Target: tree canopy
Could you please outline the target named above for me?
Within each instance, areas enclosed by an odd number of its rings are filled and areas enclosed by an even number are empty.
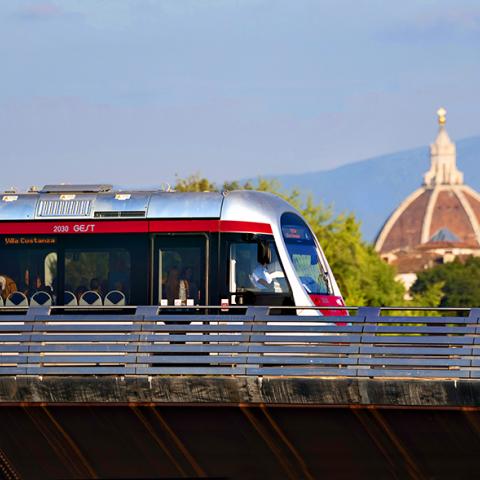
[[[439,306],[444,307],[478,307],[480,304],[480,283],[478,280],[480,277],[480,258],[470,257],[464,262],[457,260],[450,263],[440,264],[419,273],[416,281],[410,290],[415,294],[424,294],[434,286],[440,289],[441,297],[439,302]]]

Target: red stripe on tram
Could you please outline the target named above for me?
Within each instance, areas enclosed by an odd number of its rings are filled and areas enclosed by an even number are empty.
[[[228,221],[224,220],[220,222],[220,232],[257,233],[272,234],[272,230],[271,225],[262,223],[255,222],[233,221]]]
[[[219,220],[154,220],[149,222],[149,231],[152,232],[164,233],[173,232],[219,232]]]
[[[148,221],[122,221],[74,222],[70,221],[46,222],[27,222],[10,222],[0,223],[0,234],[78,234],[113,233],[137,233],[148,232]]]
[[[82,221],[78,222],[72,221],[44,222],[45,221],[0,222],[0,234],[20,235],[35,234],[51,235],[80,234],[125,233],[145,233],[189,232],[260,233],[271,234],[272,230],[269,224],[254,222],[213,220],[155,220],[151,221],[143,220],[103,221]]]
[[[150,222],[150,232],[204,232],[243,233],[262,233],[271,234],[272,230],[269,224],[254,222],[215,220],[155,220]]]

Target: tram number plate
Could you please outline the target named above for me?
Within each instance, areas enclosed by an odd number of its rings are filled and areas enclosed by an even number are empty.
[[[76,224],[72,225],[53,225],[53,233],[93,233],[95,229],[95,224]]]

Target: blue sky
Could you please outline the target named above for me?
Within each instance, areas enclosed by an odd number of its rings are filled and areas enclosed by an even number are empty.
[[[215,180],[320,170],[377,155],[428,143],[435,137],[435,110],[441,105],[448,107],[448,129],[454,139],[480,134],[478,119],[480,103],[480,2],[476,0],[380,0],[76,0],[38,1],[19,0],[0,2],[0,156],[7,167],[1,176],[0,186],[23,186],[64,181],[73,183],[105,181],[136,184],[172,182],[176,173],[183,176],[197,171]]]

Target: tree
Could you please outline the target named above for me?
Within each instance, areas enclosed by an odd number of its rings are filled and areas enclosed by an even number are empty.
[[[348,305],[368,305],[372,306],[395,305],[403,305],[404,288],[399,282],[395,281],[395,272],[392,267],[382,261],[374,250],[372,246],[363,241],[359,223],[352,214],[334,216],[332,208],[321,203],[315,203],[310,195],[305,200],[297,190],[285,192],[277,181],[259,178],[254,186],[250,181],[243,184],[236,182],[225,182],[221,190],[242,189],[252,189],[274,193],[283,198],[297,208],[310,226],[321,243],[345,299]],[[178,178],[176,189],[182,191],[204,191],[199,186],[210,186],[209,190],[220,190],[213,184],[198,175],[194,175],[183,180]]]
[[[176,179],[175,190],[177,191],[184,192],[191,191],[195,192],[216,191],[217,189],[216,185],[205,178],[201,177],[199,173],[196,173],[184,179],[181,178],[176,175]]]
[[[478,281],[480,277],[480,258],[470,257],[464,262],[457,260],[453,262],[444,264],[440,264],[419,273],[416,281],[411,289],[413,294],[424,294],[432,289],[432,284],[441,289],[441,298],[439,304],[442,307],[476,307],[480,306],[480,282]]]

